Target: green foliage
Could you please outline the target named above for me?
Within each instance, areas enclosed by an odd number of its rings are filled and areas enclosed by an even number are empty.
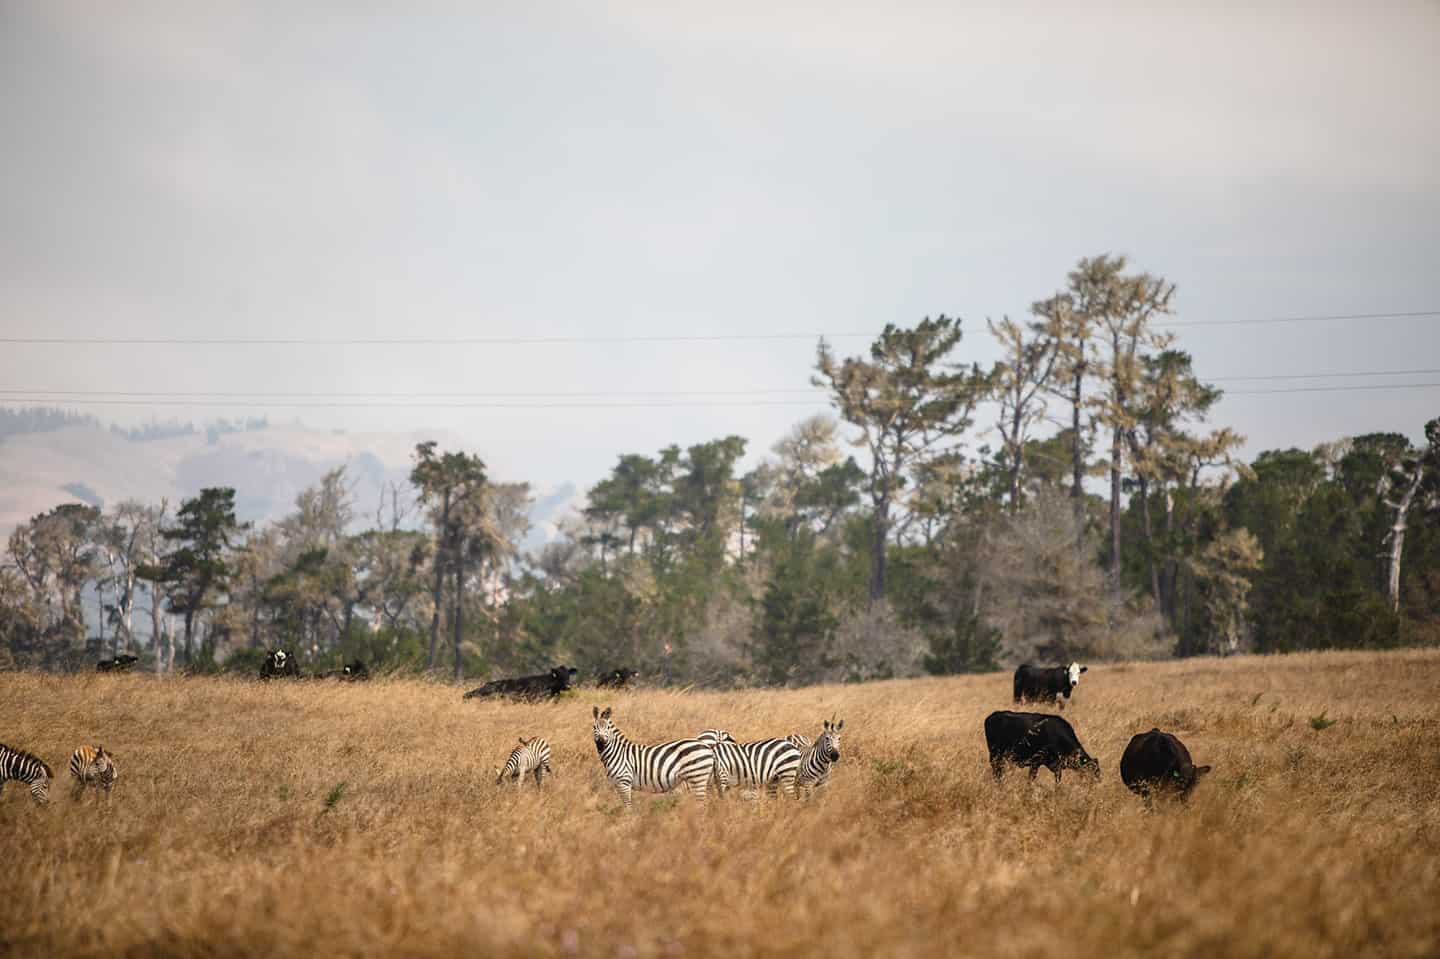
[[[1337,721],[1326,718],[1326,711],[1322,710],[1322,713],[1317,716],[1313,716],[1309,718],[1309,723],[1312,729],[1319,731],[1323,730],[1335,724]]]
[[[329,790],[324,800],[325,812],[333,810],[343,796],[348,786],[348,782],[344,781],[338,783]]]

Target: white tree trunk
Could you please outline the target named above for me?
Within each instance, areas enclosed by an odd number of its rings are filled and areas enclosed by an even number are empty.
[[[1413,476],[1404,494],[1398,503],[1389,503],[1395,510],[1395,518],[1389,533],[1390,547],[1388,574],[1388,595],[1393,612],[1398,612],[1400,579],[1403,544],[1407,523],[1407,515],[1419,487],[1423,474],[1423,467],[1417,462]]]

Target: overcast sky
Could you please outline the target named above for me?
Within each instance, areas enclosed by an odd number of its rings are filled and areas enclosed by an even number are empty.
[[[983,321],[1052,293],[1079,256],[1112,251],[1178,284],[1178,322],[1440,309],[1440,3],[1191,4],[1180,14],[1151,5],[784,4],[334,4],[72,4],[5,0],[0,9],[0,326],[7,337],[533,337],[865,333],[944,311],[966,321],[962,359],[994,359]],[[0,382],[10,390],[144,390],[255,393],[258,407],[83,407],[108,420],[259,414],[351,429],[438,429],[465,437],[502,478],[593,483],[619,455],[740,433],[760,452],[815,406],[777,405],[530,409],[313,409],[277,405],[278,393],[806,390],[815,347],[809,338],[718,342],[424,346],[0,346]],[[1240,382],[1229,377],[1440,368],[1440,316],[1377,320],[1176,329],[1201,374],[1234,391],[1322,381]],[[1228,396],[1216,418],[1250,437],[1249,452],[1383,429],[1410,432],[1440,412],[1439,389]],[[800,392],[724,397],[729,404],[813,400]],[[867,339],[840,336],[838,350],[857,353]],[[1408,374],[1387,381],[1440,383],[1440,375]]]

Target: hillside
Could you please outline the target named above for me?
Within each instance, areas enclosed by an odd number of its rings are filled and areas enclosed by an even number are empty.
[[[1410,651],[1205,659],[1091,668],[1066,714],[1103,769],[1103,780],[990,779],[980,723],[990,710],[1009,707],[1008,675],[725,693],[586,690],[551,705],[462,702],[459,688],[392,679],[354,686],[121,676],[0,675],[1,741],[34,749],[60,772],[75,745],[96,741],[116,753],[122,774],[110,803],[71,800],[62,781],[51,806],[37,809],[13,782],[0,798],[0,948],[12,955],[473,955],[1186,956],[1426,956],[1440,950],[1440,719],[1435,705],[1440,653]],[[627,815],[604,782],[590,737],[591,704],[612,703],[619,727],[642,741],[676,737],[721,724],[741,739],[817,728],[824,717],[845,718],[841,760],[827,793],[807,802],[724,800],[702,808],[688,796],[643,797]],[[1182,736],[1198,762],[1215,766],[1187,806],[1149,812],[1118,781],[1118,759],[1130,735],[1156,725]],[[556,778],[542,791],[496,786],[493,771],[519,735],[547,735],[555,749]]]
[[[237,511],[242,521],[259,522],[276,520],[292,510],[296,495],[335,467],[345,466],[352,486],[356,512],[371,520],[385,484],[397,481],[407,488],[415,444],[430,438],[453,444],[459,441],[446,434],[324,431],[296,424],[228,432],[206,430],[140,439],[90,423],[36,432],[20,433],[0,438],[0,544],[16,525],[61,503],[79,501],[110,507],[129,497],[155,504],[166,497],[173,506],[207,486],[229,486],[237,489]],[[554,537],[556,524],[575,499],[575,488],[563,483],[556,488],[536,489],[530,547]]]

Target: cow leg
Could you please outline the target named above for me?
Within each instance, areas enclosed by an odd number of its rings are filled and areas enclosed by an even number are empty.
[[[990,760],[990,764],[993,778],[997,783],[1001,781],[1003,776],[1004,766],[1002,757],[992,754]]]
[[[1057,784],[1061,783],[1062,773],[1062,767],[1058,765],[1051,767],[1049,767],[1053,773]]]
[[[1037,776],[1039,766],[1034,764],[1033,764],[1028,767],[1028,778],[1033,782]]]

